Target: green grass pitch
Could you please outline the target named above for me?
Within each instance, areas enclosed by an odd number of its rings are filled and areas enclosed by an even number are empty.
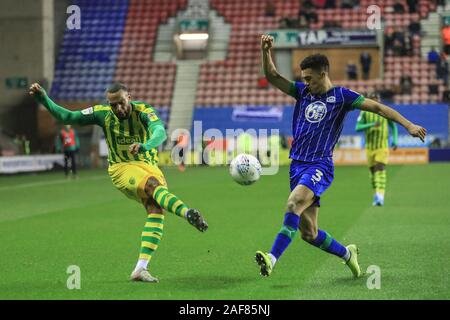
[[[113,187],[105,170],[82,171],[79,181],[65,181],[61,173],[0,177],[0,299],[450,299],[450,274],[448,270],[450,251],[450,166],[446,164],[388,166],[388,187],[385,208],[371,208],[372,196],[366,167],[337,167],[333,184],[323,197],[319,221],[321,227],[344,244],[355,243],[360,247],[360,263],[365,271],[369,265],[379,266],[381,271],[381,288],[368,290],[365,278],[354,280],[346,266],[338,259],[296,239],[281,258],[270,278],[262,278],[253,260],[256,249],[269,250],[282,222],[288,190],[288,167],[282,167],[276,176],[265,176],[253,186],[242,187],[232,181],[226,168],[188,168],[184,174],[173,168],[164,169],[170,189],[190,206],[200,209],[210,225],[209,232],[202,234],[181,219],[169,213],[166,218],[163,240],[150,265],[150,272],[161,280],[158,284],[134,283],[127,281],[137,259],[141,233],[145,220],[145,212],[139,204],[129,200]],[[81,290],[69,290],[66,286],[69,265],[78,265],[81,271]]]

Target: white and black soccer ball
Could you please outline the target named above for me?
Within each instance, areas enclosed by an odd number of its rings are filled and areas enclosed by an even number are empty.
[[[249,154],[239,154],[231,162],[229,168],[231,177],[238,183],[242,185],[250,185],[259,180],[261,173],[261,165],[257,158]]]

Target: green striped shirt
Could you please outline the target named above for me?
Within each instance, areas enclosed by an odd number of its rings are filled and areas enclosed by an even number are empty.
[[[128,119],[120,120],[112,111],[110,105],[96,105],[81,111],[82,116],[80,120],[80,124],[96,124],[102,127],[108,148],[109,152],[108,160],[110,165],[112,164],[133,161],[143,161],[147,163],[157,165],[158,161],[158,153],[156,147],[150,150],[133,156],[129,151],[129,146],[134,143],[141,143],[145,144],[151,137],[151,127],[155,124],[162,124],[153,107],[145,103],[137,101],[131,102],[132,108],[131,114]]]
[[[389,131],[388,127],[389,125],[389,121],[383,117],[377,114],[371,112],[361,111],[361,112],[358,118],[358,124],[360,125],[380,123],[378,126],[373,125],[364,130],[365,132],[366,149],[370,150],[383,149],[387,149],[389,146]]]

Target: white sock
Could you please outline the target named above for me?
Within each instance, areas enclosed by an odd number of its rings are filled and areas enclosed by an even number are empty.
[[[346,248],[346,252],[344,256],[342,257],[346,263],[347,261],[348,263],[349,258],[350,260],[351,255],[350,251]]]
[[[149,260],[145,259],[139,259],[134,270],[135,271],[139,269],[140,268],[148,269],[147,268],[147,266],[149,262]]]
[[[275,256],[270,253],[268,254],[271,260],[272,267],[274,267],[275,263],[276,263],[277,259]]]

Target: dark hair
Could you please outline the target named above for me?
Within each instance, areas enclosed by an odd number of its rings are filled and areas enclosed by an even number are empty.
[[[107,93],[115,93],[121,90],[126,91],[128,91],[128,89],[124,84],[119,82],[116,82],[112,84],[107,88]]]
[[[301,62],[300,66],[301,70],[304,70],[310,68],[316,71],[322,72],[323,71],[328,72],[329,70],[329,63],[328,59],[325,55],[321,54],[315,54],[308,56]]]

